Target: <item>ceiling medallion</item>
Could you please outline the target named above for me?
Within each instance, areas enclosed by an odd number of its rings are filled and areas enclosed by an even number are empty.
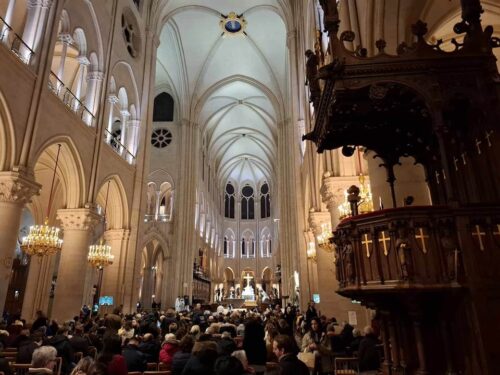
[[[222,14],[222,18],[220,21],[220,26],[222,30],[224,35],[245,35],[245,31],[247,24],[246,20],[241,16],[243,15],[238,15],[234,12],[230,12],[227,16]]]

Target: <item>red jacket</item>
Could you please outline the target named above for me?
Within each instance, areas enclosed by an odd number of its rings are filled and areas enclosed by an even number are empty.
[[[112,360],[108,365],[107,369],[107,373],[111,375],[127,375],[128,373],[127,366],[125,360],[125,358],[121,355],[114,355]]]
[[[167,342],[163,345],[161,350],[159,356],[160,361],[170,367],[172,363],[174,354],[178,351],[179,351],[179,347],[177,342],[170,341],[168,342]]]

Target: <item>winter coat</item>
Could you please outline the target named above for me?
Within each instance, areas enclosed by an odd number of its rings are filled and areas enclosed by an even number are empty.
[[[183,351],[179,351],[174,354],[171,367],[172,375],[181,375],[184,369],[184,368],[191,357],[191,353],[181,352]]]
[[[177,340],[169,340],[163,344],[162,348],[160,352],[159,358],[161,362],[168,366],[171,366],[173,358],[176,352],[180,350],[178,344]]]

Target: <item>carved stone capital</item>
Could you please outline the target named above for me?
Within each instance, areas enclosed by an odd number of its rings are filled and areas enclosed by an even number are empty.
[[[59,209],[57,212],[57,217],[61,222],[62,228],[66,231],[78,230],[89,231],[93,230],[96,225],[103,221],[103,217],[93,210],[88,208],[78,208],[76,209]]]
[[[87,73],[87,80],[89,81],[93,80],[98,81],[102,81],[104,78],[104,73],[99,71],[91,71]],[[118,99],[115,95],[116,100],[118,100]]]
[[[0,202],[24,204],[31,202],[32,197],[39,194],[41,188],[40,184],[36,183],[32,177],[26,174],[15,171],[9,171],[7,172],[0,172]]]
[[[113,229],[105,231],[103,236],[106,241],[124,241],[129,239],[130,235],[130,230],[126,229]]]
[[[320,191],[322,197],[322,201],[324,202],[331,213],[335,211],[340,204],[344,201],[344,193],[350,186],[355,185],[359,185],[359,179],[357,176],[341,177],[337,177],[331,176],[328,172],[324,174],[323,181]]]
[[[28,0],[27,3],[27,7],[28,9],[33,8],[49,8],[52,6],[53,0]]]
[[[115,95],[111,95],[108,98],[108,100],[111,104],[115,104],[119,102],[119,98]]]
[[[312,211],[309,213],[309,217],[308,219],[309,225],[313,232],[316,237],[322,233],[322,225],[326,224],[331,225],[331,216],[329,212],[318,212]]]
[[[70,44],[74,42],[74,40],[70,34],[67,33],[63,33],[58,36],[59,41],[61,41],[63,43]]]

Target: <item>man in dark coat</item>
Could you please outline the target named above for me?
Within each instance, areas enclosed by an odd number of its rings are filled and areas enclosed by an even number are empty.
[[[82,325],[78,324],[75,328],[75,333],[71,338],[69,341],[71,345],[74,352],[80,352],[84,355],[82,356],[84,357],[88,355],[88,350],[90,343],[90,341],[83,335],[84,329]]]
[[[147,367],[147,360],[144,354],[140,351],[138,347],[139,343],[136,338],[131,338],[129,341],[127,346],[123,349],[122,354],[125,358],[126,363],[128,371],[131,372],[137,371],[138,372],[142,372],[146,371]]]
[[[296,346],[293,340],[290,336],[279,335],[274,338],[273,343],[273,351],[279,361],[278,364],[281,369],[281,375],[309,375],[309,370],[305,363],[304,363],[297,358],[297,354],[295,351]]]
[[[143,342],[140,343],[138,349],[143,353],[146,358],[147,362],[158,362],[160,349],[160,345],[158,341],[154,337],[151,333],[146,333],[143,338]]]
[[[35,332],[30,338],[29,340],[23,342],[18,348],[18,352],[16,358],[16,363],[21,364],[29,364],[32,362],[32,358],[34,350],[41,346],[43,342],[43,334],[40,332]]]
[[[71,372],[73,365],[73,357],[74,353],[68,338],[68,327],[64,325],[59,328],[55,336],[48,340],[48,344],[54,347],[57,351],[57,356],[62,358],[62,374],[68,374]]]

